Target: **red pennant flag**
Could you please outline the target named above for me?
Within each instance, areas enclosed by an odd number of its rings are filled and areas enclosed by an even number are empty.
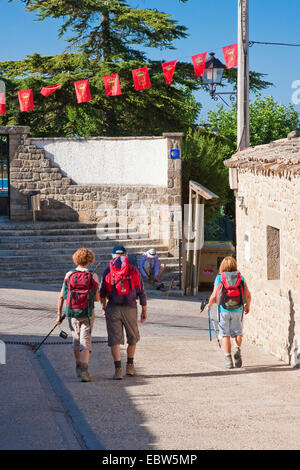
[[[20,107],[21,112],[34,110],[33,95],[32,89],[27,89],[29,90],[22,90],[18,91],[18,95]]]
[[[44,87],[43,87],[40,93],[44,96],[47,97],[57,90],[61,88],[62,85],[52,85]]]
[[[166,83],[169,84],[171,83],[175,70],[177,62],[177,60],[173,60],[175,61],[172,61],[164,63],[161,64],[163,69],[165,80]]]
[[[119,78],[118,74],[112,74],[114,75],[103,76],[103,79],[107,96],[114,96],[121,95],[122,93],[120,85]]]
[[[91,96],[89,84],[89,82],[87,79],[85,80],[74,82],[76,92],[77,102],[80,103],[91,101]]]
[[[238,66],[238,44],[232,44],[234,45],[227,46],[222,48],[223,53],[226,66],[227,69]]]
[[[206,62],[207,52],[199,54],[192,56],[192,58],[193,64],[196,76],[202,76],[204,72]]]
[[[5,115],[6,113],[6,105],[5,94],[4,92],[0,92],[0,115]]]
[[[146,89],[151,87],[149,72],[147,67],[143,67],[138,69],[132,70],[132,72],[135,88],[137,91],[142,89]]]

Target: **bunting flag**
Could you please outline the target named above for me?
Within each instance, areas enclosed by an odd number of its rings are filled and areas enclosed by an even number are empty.
[[[40,93],[45,97],[47,97],[57,90],[61,88],[62,85],[52,85],[44,87],[43,87]]]
[[[177,62],[177,60],[173,60],[175,61],[166,62],[161,64],[164,74],[166,84],[170,84],[173,78]]]
[[[34,110],[33,93],[32,89],[27,89],[29,90],[22,90],[18,91],[18,96],[20,107],[21,112],[29,111]]]
[[[103,79],[106,92],[107,96],[117,96],[122,94],[119,78],[118,74],[112,74],[114,75],[103,76]]]
[[[6,113],[6,105],[5,94],[4,92],[0,92],[0,115],[5,115]]]
[[[151,87],[149,72],[147,66],[142,68],[132,70],[132,72],[135,88],[137,91],[142,89],[146,89]]]
[[[193,64],[196,76],[202,76],[204,72],[206,62],[207,52],[199,54],[192,56],[192,58]]]
[[[144,67],[132,70],[132,74],[135,88],[137,91],[152,87],[148,67]],[[120,85],[119,74],[115,74],[107,75],[102,77],[104,82],[105,90],[107,96],[115,96],[122,95],[122,90]],[[89,79],[74,82],[77,100],[78,103],[84,103],[92,100],[89,83]],[[238,44],[233,44],[222,48],[225,62],[227,69],[238,66]],[[21,112],[34,110],[33,89],[26,90],[18,90],[18,96]],[[205,52],[191,56],[196,76],[200,78],[203,74],[206,66],[207,53]],[[177,60],[161,63],[165,81],[167,85],[171,84],[177,65]],[[44,86],[40,92],[44,97],[48,97],[63,86],[61,84]],[[6,114],[6,97],[5,92],[0,91],[0,115]]]
[[[223,53],[226,66],[227,69],[238,66],[238,44],[232,44],[234,45],[227,46],[222,48]]]
[[[80,103],[91,101],[91,95],[90,91],[89,82],[87,79],[85,80],[74,82],[74,84],[76,92],[77,102]]]

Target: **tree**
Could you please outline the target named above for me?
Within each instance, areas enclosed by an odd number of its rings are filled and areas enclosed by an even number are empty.
[[[0,63],[0,78],[7,83],[8,116],[0,118],[1,124],[30,124],[32,135],[81,136],[107,135],[111,136],[134,135],[159,135],[163,132],[179,131],[186,132],[195,125],[201,106],[193,99],[192,92],[202,86],[196,77],[191,63],[178,62],[172,85],[165,84],[160,62],[148,60],[144,51],[146,46],[172,50],[174,39],[184,39],[187,35],[186,27],[180,25],[167,14],[156,10],[135,8],[130,7],[126,0],[17,0],[23,2],[27,11],[36,12],[40,21],[48,17],[63,18],[63,23],[58,36],[65,36],[69,45],[65,53],[50,57],[43,57],[37,53],[21,61],[12,61]],[[37,91],[35,98],[36,110],[29,113],[19,113],[16,91],[23,88],[32,88],[38,91],[40,87],[57,83],[63,84],[63,88],[45,100]],[[131,70],[147,65],[150,69],[152,88],[144,91],[136,92],[133,87]],[[91,103],[77,105],[75,101],[73,81],[89,77],[93,99]],[[106,97],[101,76],[118,72],[120,77],[123,95],[117,97]],[[264,82],[259,73],[255,82],[259,90],[268,86],[268,82]],[[229,70],[224,72],[228,80],[232,82],[236,81],[236,71]]]
[[[131,8],[125,0],[43,0],[22,0],[28,11],[36,11],[40,20],[50,16],[57,18],[64,17],[64,22],[59,32],[60,36],[73,31],[73,37],[67,37],[70,49],[76,49],[74,53],[67,52],[53,57],[45,57],[35,54],[22,61],[8,61],[0,64],[0,76],[7,84],[8,95],[7,102],[15,104],[15,110],[0,120],[4,122],[26,124],[31,126],[33,135],[73,135],[157,135],[170,131],[186,131],[192,124],[189,117],[197,118],[201,105],[192,100],[186,101],[188,92],[199,88],[192,65],[187,63],[178,63],[172,85],[165,85],[161,64],[156,61],[148,61],[142,49],[146,47],[173,48],[174,39],[187,37],[186,28],[177,24],[169,15],[155,10]],[[55,83],[63,83],[63,89],[46,99],[35,96],[36,112],[19,114],[15,91],[22,88],[39,87]],[[74,102],[74,90],[73,81],[89,77],[93,97],[93,101],[79,106]],[[152,88],[144,91],[136,92],[133,87],[131,69],[149,66],[151,76]],[[118,97],[106,97],[102,80],[102,75],[119,73],[123,94]],[[40,119],[45,116],[46,125]]]
[[[228,172],[224,164],[224,160],[232,151],[231,142],[222,136],[217,136],[213,133],[202,129],[192,130],[191,128],[185,137],[183,145],[183,194],[184,202],[188,204],[188,186],[189,180],[194,180],[199,182],[215,193],[219,196],[218,206],[226,205],[228,198]]]
[[[67,38],[68,43],[80,51],[100,60],[145,60],[146,56],[140,49],[141,47],[173,48],[173,41],[187,36],[187,29],[172,19],[169,14],[163,13],[153,9],[131,8],[126,0],[18,0],[26,4],[26,10],[30,12],[36,11],[39,21],[49,17],[58,18],[64,18],[64,22],[59,31],[59,38],[71,30],[75,35]]]
[[[299,117],[298,113],[292,105],[284,105],[280,104],[271,96],[263,97],[259,93],[251,103],[249,107],[250,121],[250,146],[266,144],[274,140],[286,137],[289,132],[298,128],[299,124]],[[237,114],[235,104],[229,110],[225,109],[221,104],[216,111],[210,111],[208,114],[208,128],[212,130],[217,125],[220,135],[227,138],[232,144],[232,153],[236,150],[237,130]]]

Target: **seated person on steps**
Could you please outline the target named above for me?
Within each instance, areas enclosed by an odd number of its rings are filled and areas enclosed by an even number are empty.
[[[152,275],[154,276],[154,281],[161,282],[161,276],[166,267],[165,264],[161,264],[159,261],[159,258],[155,249],[151,248],[141,256],[139,267],[140,271],[142,275],[145,280],[150,280]]]

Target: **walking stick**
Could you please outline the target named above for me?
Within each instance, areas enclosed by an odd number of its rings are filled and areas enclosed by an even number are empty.
[[[211,326],[211,318],[210,314],[211,314],[210,310],[208,310],[208,317],[209,331],[209,335],[210,341],[212,341]]]
[[[219,348],[221,348],[221,344],[219,340],[218,334],[216,328],[215,322],[213,318],[212,319],[213,327],[215,332],[216,338]]]
[[[55,324],[55,325],[48,334],[43,340],[34,350],[35,353],[42,345],[55,329],[58,325],[58,323]],[[65,316],[64,314],[61,318],[61,323],[64,320]]]

